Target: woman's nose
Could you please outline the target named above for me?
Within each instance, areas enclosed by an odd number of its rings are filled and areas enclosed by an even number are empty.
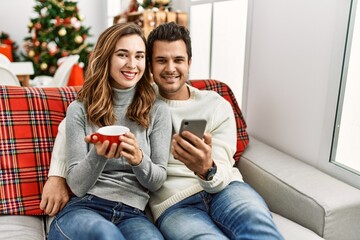
[[[134,60],[131,58],[129,58],[125,66],[129,69],[135,69],[136,67]]]

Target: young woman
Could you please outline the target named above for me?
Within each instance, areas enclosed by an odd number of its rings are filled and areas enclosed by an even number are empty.
[[[162,235],[145,215],[143,211],[149,199],[149,193],[158,190],[166,179],[166,169],[170,151],[171,131],[171,117],[167,106],[161,101],[157,100],[150,79],[150,75],[146,58],[146,40],[140,27],[132,23],[113,25],[102,33],[90,58],[84,84],[78,94],[78,98],[68,107],[66,119],[66,153],[68,170],[66,180],[71,190],[75,195],[54,219],[50,228],[49,239],[162,239]],[[120,137],[121,142],[118,146],[113,143],[108,151],[109,141],[90,144],[90,134],[96,132],[101,126],[124,125],[131,131]]]

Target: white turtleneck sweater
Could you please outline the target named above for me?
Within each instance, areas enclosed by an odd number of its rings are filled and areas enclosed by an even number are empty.
[[[87,144],[84,140],[85,136],[97,131],[97,127],[89,124],[85,107],[82,102],[76,101],[72,102],[67,109],[66,120],[66,152],[67,172],[66,179],[69,186],[73,193],[78,196],[82,196],[86,194],[92,194],[105,199],[113,201],[120,202],[139,209],[144,210],[149,198],[148,192],[157,191],[166,179],[166,170],[169,157],[172,130],[171,127],[171,118],[169,110],[163,101],[156,100],[152,107],[149,128],[141,127],[138,123],[129,120],[126,116],[126,111],[134,96],[135,91],[135,87],[125,90],[113,89],[113,101],[115,114],[117,118],[114,125],[122,125],[128,127],[136,137],[139,146],[143,153],[143,157],[141,163],[136,166],[131,166],[124,157],[113,159],[108,159],[103,156],[97,155],[96,150],[93,144]]]

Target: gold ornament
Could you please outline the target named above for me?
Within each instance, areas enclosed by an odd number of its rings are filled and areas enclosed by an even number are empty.
[[[35,56],[35,52],[32,50],[31,50],[28,52],[28,56],[31,58]]]
[[[47,63],[41,63],[40,66],[41,71],[42,70],[46,70],[48,67]]]
[[[29,22],[27,26],[29,27],[27,28],[32,28],[34,26],[32,22]]]
[[[78,44],[79,44],[83,42],[83,38],[79,35],[76,35],[74,41]]]
[[[58,32],[58,35],[60,36],[64,36],[68,33],[67,32],[65,28],[61,28]]]

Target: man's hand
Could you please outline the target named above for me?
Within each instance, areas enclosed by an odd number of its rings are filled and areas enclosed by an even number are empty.
[[[174,135],[172,141],[172,146],[171,150],[174,158],[184,163],[189,169],[197,174],[202,176],[206,175],[208,170],[212,167],[213,163],[212,154],[212,146],[211,148],[212,137],[210,133],[205,133],[203,139],[201,139],[196,136],[188,131],[184,131],[181,135],[177,134]]]
[[[69,195],[65,179],[61,177],[57,176],[50,176],[46,182],[43,190],[42,197],[40,204],[40,209],[44,210],[47,215],[51,216],[55,216],[66,204],[69,200]]]

